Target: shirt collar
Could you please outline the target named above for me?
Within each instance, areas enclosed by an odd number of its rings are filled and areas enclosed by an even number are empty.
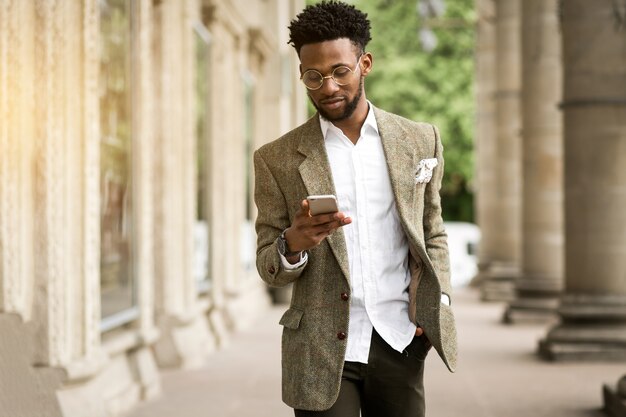
[[[367,100],[368,106],[368,113],[361,129],[361,137],[365,133],[366,129],[373,129],[377,135],[379,134],[376,119],[373,111],[373,107],[371,103]],[[319,115],[320,125],[321,129],[324,139],[326,139],[329,129],[333,130],[337,133],[342,131],[331,122]]]

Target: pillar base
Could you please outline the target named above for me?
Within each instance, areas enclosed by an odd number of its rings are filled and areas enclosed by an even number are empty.
[[[214,306],[208,311],[207,316],[208,322],[213,336],[215,339],[217,349],[223,349],[229,345],[230,339],[230,332],[227,325],[226,316],[223,306],[221,309],[219,306]]]
[[[510,302],[503,313],[502,322],[506,324],[512,324],[523,321],[544,322],[558,318],[557,311],[559,302],[557,297],[547,298],[538,298],[525,297],[518,298]]]
[[[626,335],[626,330],[626,325],[616,326],[593,326],[577,324],[560,325],[552,329],[544,340],[539,341],[539,355],[546,360],[557,361],[571,361],[575,360],[594,361],[626,361],[626,336],[625,336],[619,337],[619,333]]]
[[[207,318],[201,311],[196,315],[184,318],[171,316],[159,319],[159,325],[161,332],[161,337],[155,344],[153,348],[159,367],[164,368],[196,369],[205,364],[209,356],[216,348],[216,338],[211,334]]]
[[[606,384],[603,388],[604,406],[604,411],[607,413],[609,417],[622,417],[626,416],[626,375],[618,382],[617,389],[614,389]]]
[[[561,323],[552,328],[547,335],[539,344],[539,353],[541,357],[550,360],[581,360],[626,361],[626,296],[565,294],[562,299],[558,311],[561,317]]]
[[[490,265],[489,269],[484,271],[481,276],[481,282],[480,289],[481,295],[480,297],[481,301],[500,301],[509,302],[515,300],[515,282],[520,276],[520,271],[518,267],[510,264],[496,264],[494,263]]]
[[[271,298],[267,290],[267,286],[260,280],[254,280],[242,286],[236,291],[227,293],[228,299],[225,310],[227,322],[232,331],[237,331],[245,329],[252,325],[258,318],[260,312],[267,310],[271,305]]]
[[[516,282],[516,298],[508,304],[503,315],[502,321],[506,324],[511,324],[520,321],[544,321],[556,318],[559,305],[559,298],[561,290],[561,284],[559,280],[552,278],[524,277]]]
[[[469,284],[469,287],[476,288],[480,288],[485,280],[488,278],[489,272],[490,267],[491,263],[478,263],[478,271],[476,275],[472,278]]]

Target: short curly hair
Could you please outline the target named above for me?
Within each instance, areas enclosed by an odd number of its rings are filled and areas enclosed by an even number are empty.
[[[301,47],[306,44],[321,42],[343,38],[348,38],[363,53],[367,44],[371,40],[370,31],[370,23],[366,14],[357,9],[353,6],[339,1],[331,0],[308,6],[292,20],[289,27],[290,37],[289,42],[299,55]]]

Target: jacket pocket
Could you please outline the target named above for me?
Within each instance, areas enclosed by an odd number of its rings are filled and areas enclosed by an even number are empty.
[[[279,322],[279,324],[284,326],[285,328],[294,329],[298,329],[300,325],[301,320],[304,313],[304,311],[297,308],[291,307],[284,313]]]

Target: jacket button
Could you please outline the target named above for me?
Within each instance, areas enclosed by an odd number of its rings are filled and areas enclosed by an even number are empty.
[[[267,270],[270,274],[274,274],[276,271],[274,266],[272,266],[274,265],[270,266]]]
[[[337,338],[340,340],[344,340],[346,337],[346,333],[344,332],[338,332],[337,334]]]
[[[343,301],[347,301],[349,300],[349,296],[346,292],[342,292],[344,293],[341,293],[341,298]]]

